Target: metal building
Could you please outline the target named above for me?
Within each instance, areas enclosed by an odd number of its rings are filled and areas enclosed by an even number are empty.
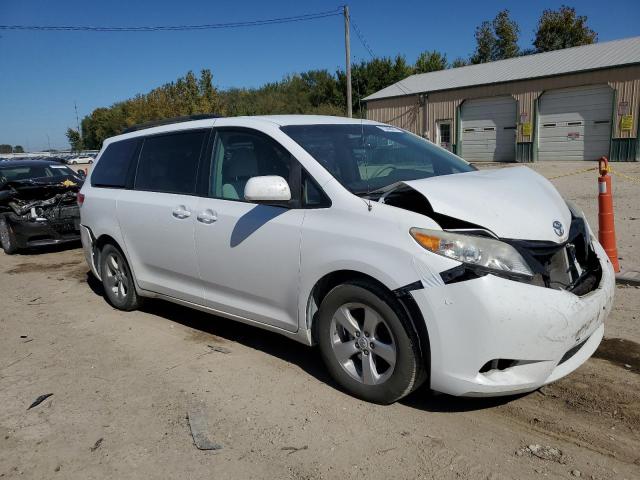
[[[638,131],[640,108],[640,36],[627,39],[606,42],[411,76],[365,98],[368,118],[399,126],[431,140],[471,161],[596,160],[604,154],[617,161],[640,161],[640,147]]]

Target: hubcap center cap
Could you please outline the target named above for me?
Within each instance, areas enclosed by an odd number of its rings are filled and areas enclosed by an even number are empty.
[[[364,349],[368,347],[368,341],[363,337],[359,337],[356,342],[356,344],[360,349]]]

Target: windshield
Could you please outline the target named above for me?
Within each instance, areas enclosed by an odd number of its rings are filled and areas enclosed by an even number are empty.
[[[19,166],[0,166],[0,177],[4,177],[5,181],[16,181],[34,179],[50,178],[72,176],[77,175],[70,169],[63,165],[23,165]]]
[[[384,125],[356,124],[293,125],[280,128],[302,147],[333,175],[338,181],[353,193],[362,194],[382,188],[397,182],[472,171],[477,169],[451,153],[423,139],[398,128]]]

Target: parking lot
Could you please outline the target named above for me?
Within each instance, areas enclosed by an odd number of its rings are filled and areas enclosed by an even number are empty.
[[[2,303],[0,330],[0,478],[291,478],[295,479],[484,478],[640,478],[640,287],[617,285],[614,309],[606,327],[605,338],[595,356],[570,376],[528,395],[491,399],[464,399],[432,394],[426,388],[391,406],[370,405],[340,392],[324,370],[318,351],[264,331],[160,301],[149,302],[142,311],[126,313],[111,308],[101,297],[101,284],[91,277],[79,245],[20,255],[0,255],[0,287]],[[624,268],[640,269],[640,180],[613,176],[620,262]],[[568,162],[533,163],[532,168],[551,179],[563,195],[583,208],[593,228],[597,229],[597,172],[564,175],[596,164]],[[207,413],[209,435],[223,449],[203,452],[194,447],[186,414],[197,404]],[[613,169],[628,177],[640,179],[640,163],[615,163]],[[38,396],[54,393],[37,407],[26,410]]]

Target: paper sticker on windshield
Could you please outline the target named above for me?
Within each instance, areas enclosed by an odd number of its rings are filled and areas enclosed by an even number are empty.
[[[376,126],[380,129],[387,132],[400,133],[404,132],[400,129],[395,127],[385,126]]]
[[[68,168],[65,166],[51,165],[48,167],[55,169],[64,169]]]

